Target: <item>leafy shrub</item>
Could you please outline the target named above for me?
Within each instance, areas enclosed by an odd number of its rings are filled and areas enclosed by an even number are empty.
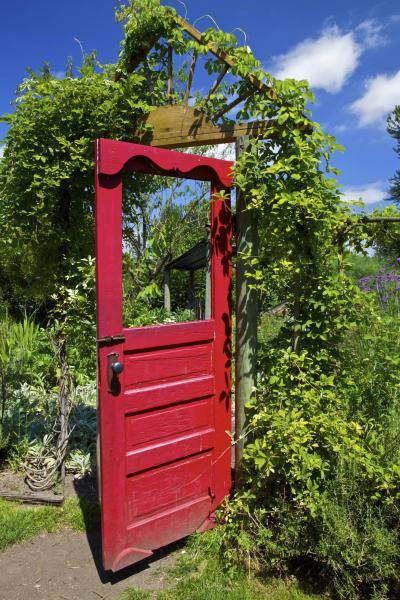
[[[7,415],[8,431],[12,432],[9,438],[11,447],[7,459],[10,467],[17,471],[23,469],[27,457],[39,455],[43,449],[46,435],[55,418],[57,411],[57,391],[47,391],[41,387],[30,386],[24,383],[19,389],[15,391],[9,406]],[[96,389],[93,383],[73,388],[73,404],[70,416],[70,426],[72,430],[66,456],[66,466],[68,471],[82,476],[94,469],[96,462],[96,434],[97,430]]]
[[[20,430],[20,421],[16,422],[12,417],[15,404],[14,394],[23,381],[40,385],[47,378],[51,381],[54,377],[54,366],[49,341],[43,329],[36,325],[32,319],[25,317],[23,321],[16,323],[7,317],[0,324],[0,440],[3,447],[16,425]]]
[[[228,557],[237,560],[237,552],[230,549],[235,542],[243,559],[268,572],[303,568],[320,573],[342,599],[393,598],[399,581],[398,568],[400,553],[399,527],[400,435],[399,313],[393,310],[397,301],[382,303],[376,293],[359,293],[349,282],[348,293],[354,295],[352,302],[342,291],[341,311],[327,315],[318,328],[319,351],[314,340],[315,320],[304,325],[303,350],[295,353],[290,346],[290,319],[276,336],[266,339],[260,353],[261,371],[258,394],[248,405],[249,422],[248,443],[245,452],[247,471],[247,486],[236,494],[235,500],[225,513]],[[392,288],[393,280],[380,279]],[[331,285],[330,298],[335,294],[335,287]],[[339,336],[342,327],[347,335]],[[312,342],[314,353],[307,349]]]

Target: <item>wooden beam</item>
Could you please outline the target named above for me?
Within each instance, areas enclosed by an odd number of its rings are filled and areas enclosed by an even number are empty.
[[[161,36],[161,32],[153,35],[146,40],[144,40],[140,49],[135,55],[130,57],[128,63],[127,68],[127,72],[130,73],[134,71],[137,66],[139,66],[140,62],[145,59],[145,58],[151,49]],[[122,71],[117,71],[113,76],[114,81],[119,81],[123,75]]]
[[[230,68],[228,64],[225,64],[224,67],[218,77],[214,82],[211,87],[206,97],[206,101],[213,95],[220,85],[223,79],[229,70]]]
[[[170,103],[172,103],[173,85],[173,71],[172,52],[172,48],[169,44],[168,46],[167,53],[167,68],[168,80],[167,95]]]
[[[191,65],[190,66],[188,76],[187,83],[184,96],[184,104],[188,104],[189,97],[192,83],[195,69],[198,55],[196,51],[194,51],[192,57]]]
[[[245,100],[253,94],[255,90],[254,89],[248,90],[246,91],[241,94],[234,100],[225,107],[212,116],[212,120],[215,122],[216,121],[225,114],[227,113],[243,101]]]
[[[210,44],[203,39],[203,34],[182,17],[171,13],[167,13],[169,17],[174,18],[175,22],[184,30],[196,41],[209,49],[210,52],[229,67],[235,67],[236,61],[222,49],[217,47],[215,44]],[[128,63],[127,72],[132,72],[138,66],[161,36],[163,32],[159,32],[154,34],[146,40],[144,40],[140,49],[135,55],[130,57]],[[256,89],[266,94],[272,100],[277,100],[278,97],[275,91],[264,83],[257,77],[254,74],[250,73],[244,76]],[[122,73],[118,70],[113,77],[116,82],[122,77]]]
[[[236,274],[236,354],[235,363],[236,369],[235,390],[235,487],[240,487],[243,477],[243,453],[246,440],[246,417],[245,406],[253,394],[257,383],[257,334],[258,302],[257,291],[250,284],[248,277],[251,268],[241,256],[243,254],[256,256],[258,252],[257,216],[254,210],[249,210],[247,200],[238,188],[236,198],[236,243],[237,251]],[[248,136],[243,136],[236,141],[236,159],[249,150],[250,140]]]
[[[258,121],[247,123],[237,123],[220,126],[215,126],[209,118],[202,112],[186,105],[170,105],[160,107],[149,113],[145,119],[145,123],[151,126],[152,130],[145,133],[136,141],[146,144],[166,148],[189,147],[203,145],[229,143],[244,135],[252,137],[258,137],[266,134],[270,139],[278,137],[281,129],[274,121]]]
[[[207,47],[211,53],[230,67],[235,67],[236,61],[222,49],[217,47],[215,44],[210,44],[203,39],[203,34],[183,18],[176,14],[175,18],[176,22],[197,42]],[[264,93],[272,100],[277,100],[278,97],[275,91],[264,83],[253,74],[250,73],[244,76],[256,89]]]
[[[35,504],[46,504],[59,505],[63,504],[64,500],[64,495],[57,495],[36,494],[13,492],[6,492],[2,491],[4,492],[0,492],[0,498],[11,501],[18,501],[26,503]]]
[[[400,221],[400,217],[360,217],[359,222],[358,224],[369,223],[399,223]]]

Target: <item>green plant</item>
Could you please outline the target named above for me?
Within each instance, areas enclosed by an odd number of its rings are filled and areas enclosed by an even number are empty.
[[[78,531],[88,530],[99,524],[99,508],[96,504],[92,504],[74,499],[67,499],[62,507],[27,507],[15,502],[11,502],[0,499],[0,551],[12,545],[31,538],[42,533],[57,531],[66,526]]]
[[[43,387],[24,384],[15,391],[10,399],[7,411],[7,431],[10,431],[10,446],[7,456],[8,465],[15,471],[23,471],[27,457],[39,457],[44,450],[44,442],[49,430],[54,421],[57,411],[57,391],[46,391]],[[87,384],[72,389],[72,406],[70,418],[71,433],[66,454],[66,467],[69,472],[82,476],[94,470],[96,461],[96,435],[97,431],[96,400],[96,390],[94,384]]]
[[[263,339],[259,355],[260,376],[255,396],[249,400],[246,459],[246,482],[224,513],[229,559],[284,571],[301,562],[321,566],[338,593],[367,598],[388,596],[398,580],[393,570],[397,541],[384,533],[398,527],[399,480],[398,451],[398,386],[395,357],[398,321],[392,320],[381,344],[378,336],[385,330],[373,327],[373,322],[396,318],[395,314],[383,316],[348,275],[342,240],[344,230],[353,231],[355,217],[340,196],[331,155],[342,148],[311,119],[312,94],[306,81],[277,80],[264,70],[247,46],[239,47],[235,35],[209,29],[203,33],[204,46],[186,36],[173,20],[174,11],[155,0],[131,0],[118,11],[125,35],[118,64],[102,68],[90,54],[76,74],[69,65],[65,79],[58,81],[47,66],[39,73],[29,73],[19,90],[15,113],[7,117],[10,127],[0,168],[1,218],[5,225],[0,244],[1,275],[11,291],[8,303],[44,305],[62,329],[64,316],[72,335],[83,314],[93,315],[81,287],[86,277],[83,263],[92,252],[93,199],[91,142],[97,137],[128,139],[143,132],[142,118],[153,107],[183,98],[185,79],[180,77],[172,95],[168,97],[166,71],[158,66],[165,63],[169,44],[180,57],[193,51],[204,57],[212,44],[234,57],[229,79],[208,98],[194,97],[194,107],[212,115],[228,107],[229,98],[244,93],[248,96],[235,116],[238,120],[263,119],[272,124],[261,139],[255,141],[235,164],[235,184],[246,197],[249,209],[255,211],[260,235],[258,256],[245,255],[252,285],[257,287],[266,307],[266,299],[286,300],[288,316],[281,327]],[[180,207],[158,205],[158,221],[134,257],[144,258],[139,267],[125,254],[125,296],[130,296],[129,268],[140,281],[139,302],[129,304],[128,323],[140,323],[145,313],[156,321],[160,290],[159,274],[170,247],[165,223],[179,223]],[[124,225],[135,219],[142,237],[148,224],[138,197],[138,178],[125,178]],[[347,233],[349,247],[359,252],[382,239],[382,234],[357,222],[357,233]],[[129,73],[130,59],[150,43],[152,49],[133,73]],[[349,525],[353,547],[349,553],[345,536],[333,530],[336,522]],[[222,63],[206,57],[204,66],[210,75],[222,73]],[[263,81],[267,90],[249,93],[248,75]],[[372,330],[372,341],[360,350],[363,323]],[[77,344],[77,364],[91,354],[85,343]],[[387,364],[394,393],[385,384],[381,363]],[[373,558],[364,561],[366,544]],[[348,483],[357,481],[358,497]],[[380,410],[374,408],[373,398],[376,391]],[[146,192],[155,191],[149,177]],[[190,582],[192,595],[196,593],[196,583]],[[119,81],[110,77],[117,70]],[[230,122],[228,113],[220,121]],[[225,582],[219,589],[227,593]],[[10,246],[16,249],[11,259]]]
[[[323,597],[318,594],[303,592],[299,583],[295,578],[278,580],[271,579],[263,580],[255,578],[252,574],[244,570],[228,569],[220,554],[220,545],[223,538],[223,533],[220,529],[202,536],[193,536],[179,557],[176,565],[169,572],[169,588],[158,595],[158,600],[228,600],[260,600],[265,597],[274,600],[319,600]]]
[[[13,430],[10,423],[12,411],[13,395],[23,381],[40,382],[40,370],[49,366],[50,360],[43,360],[42,348],[47,341],[45,333],[35,324],[33,320],[25,316],[24,321],[15,323],[8,317],[0,323],[0,436],[1,443],[3,446]]]

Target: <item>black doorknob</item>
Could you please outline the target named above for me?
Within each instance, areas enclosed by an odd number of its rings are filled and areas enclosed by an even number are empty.
[[[117,361],[117,362],[112,363],[111,368],[113,373],[117,375],[118,375],[123,372],[124,367],[123,363]]]

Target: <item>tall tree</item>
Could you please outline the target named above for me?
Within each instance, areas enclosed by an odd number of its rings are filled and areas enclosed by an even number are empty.
[[[388,119],[387,129],[388,133],[392,136],[396,143],[396,145],[394,149],[400,159],[400,104],[395,107]],[[391,184],[390,191],[391,195],[397,203],[400,203],[400,169],[399,167],[391,180]]]

